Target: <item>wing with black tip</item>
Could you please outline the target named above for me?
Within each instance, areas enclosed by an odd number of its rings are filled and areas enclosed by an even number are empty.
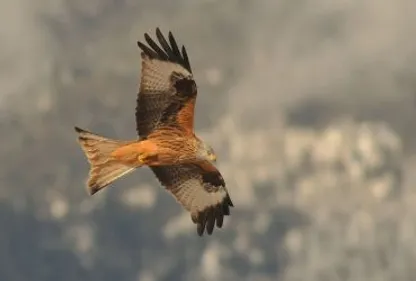
[[[156,28],[156,35],[158,45],[146,32],[144,36],[147,45],[141,42],[136,42],[141,50],[142,64],[140,87],[137,100],[136,113],[136,125],[139,136],[143,138],[159,126],[177,126],[189,133],[193,132],[194,108],[197,92],[196,84],[193,78],[190,64],[185,47],[179,48],[171,32],[168,35],[168,40],[164,37],[159,28]]]
[[[209,235],[213,234],[214,227],[222,228],[224,216],[230,216],[230,207],[234,207],[227,189],[223,178],[218,170],[211,163],[206,163],[202,166],[192,165],[193,164],[185,165],[166,166],[154,167],[151,168],[160,182],[176,199],[186,210],[190,212],[192,221],[197,225],[197,232],[200,237],[205,231]]]

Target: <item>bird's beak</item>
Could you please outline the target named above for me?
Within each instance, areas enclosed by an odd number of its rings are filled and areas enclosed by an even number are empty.
[[[215,154],[211,154],[209,157],[212,162],[216,162],[217,158]]]

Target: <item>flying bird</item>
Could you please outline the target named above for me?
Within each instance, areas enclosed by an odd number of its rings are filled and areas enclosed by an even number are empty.
[[[139,41],[138,46],[141,50],[141,73],[140,84],[135,112],[137,139],[128,141],[110,139],[75,126],[78,136],[78,141],[88,160],[90,168],[87,184],[88,192],[92,195],[122,177],[143,166],[149,166],[160,183],[189,213],[199,236],[203,236],[204,230],[210,236],[213,232],[215,226],[222,228],[224,216],[230,216],[230,209],[233,205],[222,175],[214,165],[216,155],[212,147],[196,136],[194,130],[194,113],[197,94],[197,87],[185,47],[179,48],[173,35],[169,32],[168,41],[157,27],[156,36],[159,46],[146,32],[144,35],[147,45]]]

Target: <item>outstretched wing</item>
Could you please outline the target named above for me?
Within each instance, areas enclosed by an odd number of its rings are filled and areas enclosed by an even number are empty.
[[[192,220],[197,226],[197,232],[199,236],[203,235],[205,228],[208,235],[212,234],[215,225],[220,229],[223,224],[223,217],[230,215],[230,207],[234,207],[226,188],[225,183],[219,171],[211,163],[207,163],[202,166],[198,166],[190,164],[181,165],[153,167],[151,168],[160,182],[176,199],[186,210],[190,212]]]
[[[156,28],[156,34],[160,47],[146,32],[144,36],[148,46],[141,42],[137,42],[138,46],[142,51],[141,55],[142,59],[142,68],[140,85],[140,89],[138,94],[136,110],[136,126],[139,136],[144,138],[158,126],[178,126],[188,132],[193,132],[193,128],[194,106],[197,93],[196,86],[185,47],[183,45],[180,51],[173,35],[169,31],[168,42],[164,37],[159,28]]]

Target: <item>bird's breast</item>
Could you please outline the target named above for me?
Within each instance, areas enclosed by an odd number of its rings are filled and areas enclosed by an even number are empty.
[[[168,138],[163,138],[151,139],[156,144],[158,148],[157,159],[152,163],[147,164],[151,166],[162,165],[169,165],[189,163],[195,161],[196,156],[195,153],[195,146],[190,139],[181,137],[172,138],[166,137]]]

